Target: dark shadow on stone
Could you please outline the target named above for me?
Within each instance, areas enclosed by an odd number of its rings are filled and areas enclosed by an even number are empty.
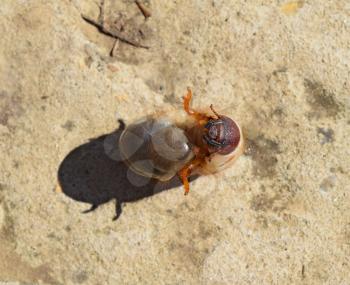
[[[112,133],[103,135],[77,147],[70,152],[61,163],[58,172],[58,180],[64,194],[77,201],[83,202],[91,204],[91,208],[83,212],[87,213],[95,210],[100,205],[108,202],[112,200],[116,200],[116,213],[114,220],[118,219],[122,212],[122,207],[124,203],[133,202],[182,185],[177,176],[166,182],[161,182],[154,179],[147,179],[136,174],[132,174],[132,180],[138,183],[131,183],[127,176],[130,171],[127,166],[123,162],[113,158],[119,157],[117,145],[120,135],[125,127],[124,123],[120,120],[120,128]],[[133,184],[142,184],[142,186],[137,186]]]

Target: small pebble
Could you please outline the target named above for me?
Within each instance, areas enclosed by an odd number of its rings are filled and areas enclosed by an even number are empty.
[[[335,186],[336,182],[336,177],[335,175],[331,175],[322,180],[322,182],[320,186],[320,191],[324,192],[328,192],[329,191]]]

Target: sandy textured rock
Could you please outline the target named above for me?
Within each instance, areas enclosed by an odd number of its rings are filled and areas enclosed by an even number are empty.
[[[0,209],[0,231],[5,225],[5,212],[1,204]]]
[[[22,284],[339,284],[350,284],[350,129],[349,94],[350,39],[349,4],[347,0],[327,1],[143,1],[153,15],[146,21],[133,1],[105,1],[104,18],[106,27],[120,31],[127,39],[146,45],[151,49],[138,48],[106,36],[82,19],[81,13],[97,21],[99,13],[98,1],[35,1],[3,0],[0,6],[0,149],[2,155],[0,165],[0,281]],[[247,141],[247,150],[234,166],[218,176],[201,177],[192,183],[190,195],[184,198],[182,188],[175,184],[163,185],[134,177],[118,159],[112,147],[118,136],[119,118],[128,124],[143,115],[169,108],[181,108],[181,98],[188,85],[195,91],[194,107],[208,106],[212,103],[220,110],[241,122]],[[119,219],[115,222],[115,199],[125,203]],[[98,209],[84,214],[95,203]],[[116,43],[113,58],[109,54]]]

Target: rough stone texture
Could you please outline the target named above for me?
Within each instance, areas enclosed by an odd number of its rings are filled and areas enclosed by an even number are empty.
[[[113,58],[109,55],[115,41],[83,20],[81,14],[97,19],[99,12],[98,1],[1,0],[0,9],[0,154],[0,280],[22,284],[350,284],[350,278],[350,82],[350,6],[347,0],[321,1],[231,1],[227,0],[197,1],[144,1],[153,14],[146,22],[133,1],[105,1],[104,22],[114,29],[123,29],[124,36],[151,46],[148,50],[119,42]],[[185,198],[181,188],[166,187],[167,191],[157,191],[157,185],[142,186],[144,193],[133,203],[125,203],[123,213],[116,222],[112,220],[115,214],[114,191],[138,190],[127,184],[128,171],[114,160],[96,155],[109,145],[104,137],[88,143],[89,139],[111,133],[119,126],[117,119],[122,118],[127,124],[141,116],[169,107],[181,109],[181,98],[188,85],[195,91],[194,106],[208,106],[211,102],[220,110],[240,121],[247,139],[247,151],[234,166],[218,176],[201,177],[192,183],[190,195]],[[62,192],[56,192],[60,167],[69,160],[72,193],[62,184]],[[66,157],[73,149],[85,145],[78,157]],[[92,205],[86,204],[97,199],[99,206],[96,210],[83,214]],[[87,155],[90,169],[82,169]]]

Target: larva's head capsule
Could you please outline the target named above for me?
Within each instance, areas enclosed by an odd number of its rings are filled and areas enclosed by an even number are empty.
[[[205,135],[204,133],[203,138],[208,147],[209,153],[216,153],[226,155],[230,153],[236,149],[239,144],[241,138],[240,131],[239,127],[233,120],[228,117],[219,114],[217,119],[210,119],[206,125],[204,126],[205,130]]]

